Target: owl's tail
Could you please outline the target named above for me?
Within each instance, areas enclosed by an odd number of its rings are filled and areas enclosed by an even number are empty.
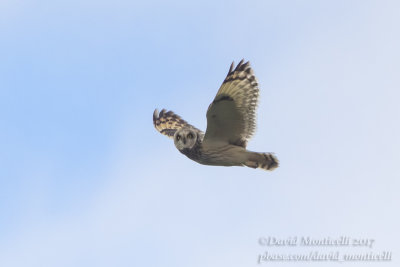
[[[244,164],[245,166],[253,168],[260,168],[266,170],[272,171],[273,170],[279,166],[279,162],[275,155],[271,153],[248,152],[248,156],[247,160]]]

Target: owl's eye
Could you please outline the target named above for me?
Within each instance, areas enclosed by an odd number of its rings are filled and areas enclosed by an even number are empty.
[[[191,133],[190,132],[187,136],[187,138],[192,139],[193,138],[193,134]]]
[[[178,142],[181,138],[180,134],[179,136],[178,134],[176,138],[177,140]]]

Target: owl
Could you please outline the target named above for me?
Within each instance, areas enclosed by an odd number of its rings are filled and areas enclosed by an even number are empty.
[[[273,153],[263,153],[250,151],[246,149],[247,143],[254,133],[256,126],[256,111],[259,93],[258,84],[249,62],[244,63],[242,59],[237,66],[231,65],[227,75],[207,111],[207,128],[205,133],[188,123],[179,116],[171,111],[167,111],[164,109],[159,113],[157,109],[153,112],[153,123],[157,131],[173,139],[175,146],[178,150],[189,158],[201,164],[219,166],[246,166],[252,168],[258,168],[271,171],[278,167],[279,162]]]

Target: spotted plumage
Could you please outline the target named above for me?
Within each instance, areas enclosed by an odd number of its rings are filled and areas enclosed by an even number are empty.
[[[253,168],[259,168],[267,170],[272,170],[278,167],[278,159],[271,153],[263,153],[248,151],[246,148],[248,140],[253,136],[256,126],[256,111],[259,93],[258,83],[249,63],[243,60],[235,67],[233,62],[226,77],[207,111],[207,129],[205,133],[196,128],[171,111],[167,112],[164,108],[159,114],[156,108],[153,114],[153,122],[156,129],[161,133],[169,137],[174,139],[174,143],[178,150],[191,159],[199,163],[207,165],[226,166],[245,166]]]
[[[157,110],[154,111],[153,116],[153,123],[155,127],[160,133],[172,138],[177,130],[185,127],[189,127],[198,130],[196,131],[201,131],[189,124],[179,116],[171,111],[166,112],[165,108],[159,113],[159,115]]]

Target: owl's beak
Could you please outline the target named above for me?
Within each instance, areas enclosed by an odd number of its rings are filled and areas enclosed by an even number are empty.
[[[183,143],[186,144],[186,138],[183,138]]]

